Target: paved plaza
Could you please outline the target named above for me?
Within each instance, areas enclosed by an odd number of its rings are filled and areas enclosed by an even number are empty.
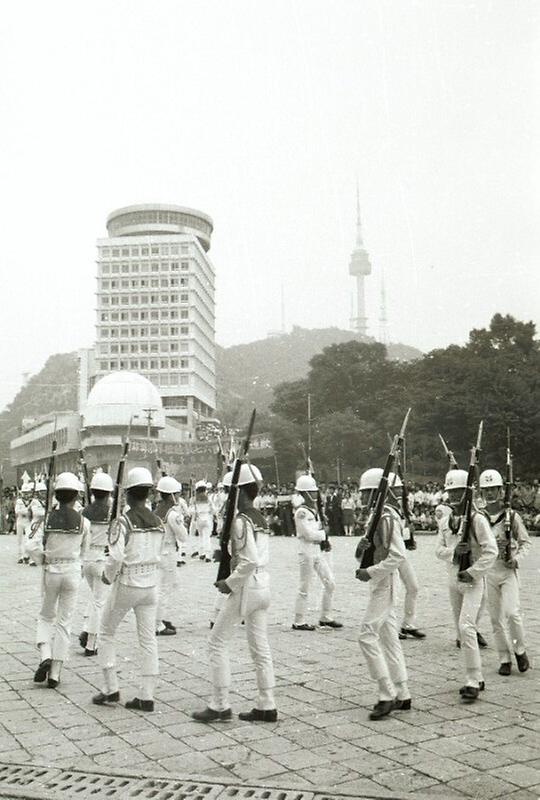
[[[515,800],[537,800],[540,796],[540,687],[537,670],[500,678],[488,617],[480,626],[491,646],[482,653],[486,688],[477,704],[464,707],[457,698],[464,676],[447,600],[445,567],[434,556],[435,536],[419,537],[418,550],[411,554],[420,582],[419,623],[428,635],[424,641],[404,641],[414,708],[373,723],[367,714],[376,698],[357,644],[357,629],[367,597],[367,587],[354,579],[354,539],[334,539],[333,559],[337,582],[336,614],[346,627],[339,631],[292,632],[291,625],[297,578],[296,541],[277,537],[271,541],[273,600],[270,616],[270,637],[276,672],[279,721],[275,724],[218,723],[206,726],[191,721],[190,712],[204,707],[210,691],[207,672],[208,618],[215,599],[215,566],[193,561],[178,570],[179,586],[175,617],[179,635],[160,639],[161,676],[156,695],[156,712],[147,715],[120,707],[96,707],[89,700],[100,687],[100,671],[95,658],[85,658],[77,642],[87,590],[82,585],[72,637],[72,655],[56,692],[31,682],[39,657],[33,644],[39,600],[40,569],[16,565],[15,536],[0,536],[0,797],[22,796],[7,792],[2,776],[14,775],[14,764],[47,766],[56,776],[69,769],[108,774],[203,780],[216,787],[283,787],[283,798],[345,795],[356,797],[511,798]],[[533,539],[532,554],[521,573],[523,607],[532,663],[540,659],[540,539]],[[233,712],[251,709],[255,692],[253,672],[243,630],[239,627],[231,647],[234,678]],[[137,683],[137,651],[133,616],[119,627],[118,644],[121,692],[124,701],[134,696]],[[310,603],[312,622],[318,621],[319,587],[315,587]],[[137,796],[104,791],[91,796]],[[204,796],[217,797],[220,791],[208,788]],[[253,789],[252,798],[265,796]]]

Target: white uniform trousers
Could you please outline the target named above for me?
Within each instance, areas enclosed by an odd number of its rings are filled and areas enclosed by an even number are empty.
[[[407,556],[401,563],[398,569],[400,577],[405,587],[404,612],[402,625],[406,628],[417,628],[416,616],[418,589],[418,581],[413,567]]]
[[[394,686],[407,682],[407,670],[403,653],[398,634],[398,629],[394,601],[393,575],[389,575],[376,582],[369,582],[369,599],[360,628],[359,639],[359,644],[365,658],[370,676],[374,680],[379,681],[383,679],[392,682]]]
[[[198,546],[199,556],[205,556],[205,558],[212,558],[213,552],[211,543],[212,523],[212,518],[202,520],[198,520],[196,523],[196,529],[199,535],[199,548]]]
[[[136,619],[138,639],[141,652],[141,673],[143,679],[139,699],[153,699],[152,695],[155,681],[145,681],[146,677],[154,679],[159,673],[158,647],[155,632],[155,617],[157,601],[157,587],[134,587],[121,584],[117,582],[113,587],[106,601],[102,616],[98,644],[98,659],[104,673],[105,693],[117,692],[115,632],[118,626],[129,610],[133,609]]]
[[[90,596],[88,600],[85,612],[85,631],[89,634],[94,635],[98,634],[100,627],[100,621],[109,588],[102,582],[101,578],[103,571],[104,561],[86,561],[83,566],[83,575],[90,589]]]
[[[156,630],[161,628],[161,620],[172,621],[171,603],[177,584],[176,578],[177,572],[176,562],[177,558],[176,553],[172,553],[161,556],[157,573],[158,577],[158,603],[156,609]]]
[[[18,558],[23,559],[28,557],[27,548],[27,543],[26,528],[25,524],[21,521],[17,520],[16,523],[17,548],[18,552]]]
[[[54,573],[45,571],[43,575],[43,586],[42,603],[37,625],[36,644],[40,647],[42,660],[49,658],[55,660],[66,661],[69,649],[71,624],[76,605],[77,593],[81,579],[80,572],[73,571],[61,573]]]
[[[220,610],[209,638],[209,652],[210,674],[213,690],[212,700],[209,705],[215,710],[222,711],[230,707],[229,693],[231,682],[230,660],[228,646],[235,627],[244,619],[248,645],[255,668],[258,691],[257,708],[263,710],[275,709],[273,690],[275,683],[273,663],[267,635],[267,610],[270,604],[270,589],[268,583],[268,576],[264,571],[251,578],[256,584],[242,590],[247,593],[246,601],[242,603],[242,592],[235,592],[228,595]]]
[[[522,654],[525,650],[525,636],[520,606],[519,585],[519,578],[516,570],[505,567],[502,561],[498,560],[494,568],[488,572],[487,580],[488,594],[488,606],[495,639],[495,643],[501,663],[511,661],[512,653]]]
[[[315,555],[299,552],[299,570],[300,574],[299,589],[295,606],[295,624],[305,624],[308,604],[308,597],[311,581],[316,574],[319,578],[323,586],[320,620],[332,620],[332,601],[335,588],[335,582],[329,562],[324,558],[322,551]]]
[[[483,680],[481,660],[477,638],[477,622],[485,589],[485,578],[475,578],[473,583],[458,582],[457,574],[453,573],[450,579],[449,586],[450,601],[457,626],[458,637],[461,642],[461,650],[464,659],[467,685],[478,687],[479,682]]]

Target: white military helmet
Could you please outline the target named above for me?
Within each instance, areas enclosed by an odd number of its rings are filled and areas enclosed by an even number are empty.
[[[366,490],[374,490],[378,488],[383,474],[383,468],[370,468],[363,473],[360,478],[360,485],[359,487],[361,491]]]
[[[136,467],[131,469],[128,473],[125,485],[126,490],[137,486],[152,487],[153,483],[152,475],[148,469],[143,467]]]
[[[204,480],[200,480],[196,482],[195,486],[195,490],[199,490],[202,489],[206,490],[207,488],[207,482]]]
[[[170,476],[162,476],[159,480],[156,487],[158,491],[164,494],[174,494],[182,492],[182,486],[174,477]]]
[[[487,469],[482,472],[479,479],[479,485],[480,489],[485,489],[493,487],[503,487],[503,479],[501,474],[497,470],[493,469]]]
[[[209,490],[213,488],[213,486],[212,482],[208,481],[206,484],[206,488]]]
[[[113,492],[114,488],[114,484],[112,479],[110,475],[105,472],[98,472],[93,475],[90,485],[90,490],[97,490],[109,492]]]
[[[307,474],[299,475],[296,481],[295,490],[299,492],[306,492],[317,491],[318,487],[316,481],[312,475]]]
[[[21,487],[21,492],[25,493],[27,492],[31,492],[32,490],[32,485],[27,483],[24,483]]]
[[[35,488],[36,492],[45,491],[47,490],[46,484],[44,482],[40,481],[39,480],[36,484]]]
[[[55,491],[60,490],[71,490],[79,492],[81,484],[77,476],[70,472],[61,472],[57,477],[54,486]]]
[[[241,465],[238,483],[239,486],[251,483],[257,483],[262,482],[263,478],[261,472],[255,465],[244,463]],[[223,487],[230,487],[232,484],[233,471],[229,471],[223,478]]]
[[[453,469],[448,471],[445,478],[445,483],[444,487],[445,491],[453,489],[465,489],[467,486],[468,474],[466,470],[457,469]]]

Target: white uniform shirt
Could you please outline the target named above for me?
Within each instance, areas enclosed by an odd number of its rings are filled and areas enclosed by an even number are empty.
[[[469,542],[471,549],[471,565],[467,571],[473,578],[481,578],[494,564],[497,558],[498,550],[494,534],[492,533],[490,524],[484,515],[478,512],[473,512],[472,516]],[[436,556],[446,563],[449,575],[457,576],[459,568],[458,564],[454,563],[454,552],[457,544],[460,540],[459,535],[453,533],[450,524],[452,513],[436,518],[439,526],[435,551]]]
[[[90,522],[79,514],[80,522],[77,528],[72,531],[58,531],[48,529],[45,538],[43,520],[39,524],[28,544],[28,551],[35,562],[43,565],[46,572],[63,574],[80,573],[83,560],[86,558],[90,541]]]
[[[257,528],[256,536],[252,521],[245,514],[238,514],[235,519],[232,528],[229,549],[231,553],[232,561],[235,565],[234,569],[226,580],[227,585],[234,592],[240,591],[254,582],[256,574],[260,571],[264,571],[269,562],[269,535],[264,531]]]
[[[111,583],[118,577],[119,582],[124,585],[140,588],[149,588],[157,585],[157,568],[159,564],[164,530],[163,524],[157,515],[151,514],[155,519],[155,526],[150,527],[138,528],[128,519],[127,515],[122,515],[116,524],[118,537],[115,541],[109,541],[109,555],[104,568],[104,574]]]
[[[321,551],[319,545],[326,537],[322,524],[315,510],[313,510],[302,504],[295,510],[294,515],[298,545],[298,552],[304,554],[314,556],[320,555]]]

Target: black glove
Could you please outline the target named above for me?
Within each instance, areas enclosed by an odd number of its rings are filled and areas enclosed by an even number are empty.
[[[330,540],[326,539],[324,539],[319,545],[322,552],[330,552],[332,548]]]

